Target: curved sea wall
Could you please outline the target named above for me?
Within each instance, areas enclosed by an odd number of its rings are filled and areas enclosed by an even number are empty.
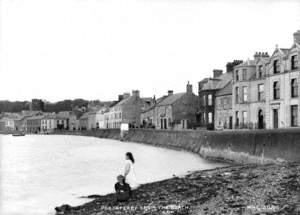
[[[241,131],[211,131],[189,130],[182,131],[168,130],[134,129],[127,132],[121,140],[126,141],[149,144],[156,146],[173,148],[193,152],[207,158],[209,158],[230,161],[237,163],[269,163],[287,161],[300,161],[300,129],[265,130]],[[116,129],[106,129],[104,130],[78,131],[76,132],[67,132],[67,134],[88,136],[92,136],[101,138],[120,139],[120,130]]]

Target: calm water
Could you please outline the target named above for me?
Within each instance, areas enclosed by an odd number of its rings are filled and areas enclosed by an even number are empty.
[[[51,136],[29,135],[22,137],[13,137],[9,135],[0,135],[0,145],[1,165],[0,172],[1,176],[0,209],[0,214],[5,215],[13,215],[22,214],[26,215],[47,214],[53,214],[54,207],[66,203],[73,205],[81,204],[90,200],[78,197],[93,194],[105,194],[113,191],[113,186],[116,180],[116,176],[123,173],[126,152],[131,151],[135,157],[136,161],[135,165],[137,177],[140,183],[150,182],[170,178],[173,174],[180,175],[184,174],[188,171],[213,168],[222,165],[209,162],[191,153],[171,150],[132,143],[127,143],[111,140],[90,137],[70,136]]]

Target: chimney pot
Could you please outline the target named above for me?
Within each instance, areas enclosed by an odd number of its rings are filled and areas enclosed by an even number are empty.
[[[140,97],[140,93],[139,90],[133,90],[132,92],[132,96],[139,98]]]
[[[186,87],[186,92],[189,93],[193,93],[192,85],[188,82],[187,86]]]
[[[213,77],[216,78],[222,75],[223,73],[223,71],[218,69],[214,69],[213,72]]]
[[[168,96],[173,95],[173,90],[168,90]]]

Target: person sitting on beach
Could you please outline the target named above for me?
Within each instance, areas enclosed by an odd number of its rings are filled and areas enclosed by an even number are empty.
[[[117,178],[118,182],[115,185],[116,197],[117,201],[126,201],[130,198],[131,190],[130,186],[125,181],[125,177],[123,175],[119,175]]]

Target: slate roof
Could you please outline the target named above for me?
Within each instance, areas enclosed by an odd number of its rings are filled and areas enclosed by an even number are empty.
[[[217,90],[216,96],[220,96],[231,95],[232,93],[232,81],[230,81],[224,88],[219,90],[218,92]]]
[[[57,114],[56,115],[57,120],[58,119],[63,119],[71,117],[70,116],[70,112],[68,111],[62,111]]]
[[[179,99],[184,95],[187,93],[185,92],[183,93],[177,93],[169,96],[164,99],[159,103],[158,102],[157,106],[161,106],[170,105],[177,101]]]
[[[217,85],[219,80],[215,79],[208,79],[206,83],[204,85],[202,89],[203,90],[212,90],[216,89]]]
[[[44,116],[42,115],[38,115],[36,116],[32,116],[27,118],[27,120],[37,120],[35,119],[39,120],[44,118]]]
[[[153,109],[161,102],[166,98],[169,97],[165,95],[161,97],[156,100],[156,103],[155,103],[149,107],[143,110],[142,109],[142,113],[148,112],[149,111]]]
[[[236,68],[248,66],[256,66],[256,64],[255,60],[249,60],[245,61],[242,63],[234,67]]]
[[[203,90],[216,90],[224,88],[229,82],[233,79],[232,74],[230,71],[229,73],[225,73],[220,76],[216,78],[204,79],[203,82],[206,81],[207,81],[204,85],[202,89]]]
[[[287,48],[280,48],[280,50],[285,54],[283,55],[289,54],[287,53],[291,50]]]
[[[217,89],[221,89],[225,87],[233,78],[233,74],[231,73],[224,73],[224,74],[220,76],[221,81],[219,81],[216,87]]]

